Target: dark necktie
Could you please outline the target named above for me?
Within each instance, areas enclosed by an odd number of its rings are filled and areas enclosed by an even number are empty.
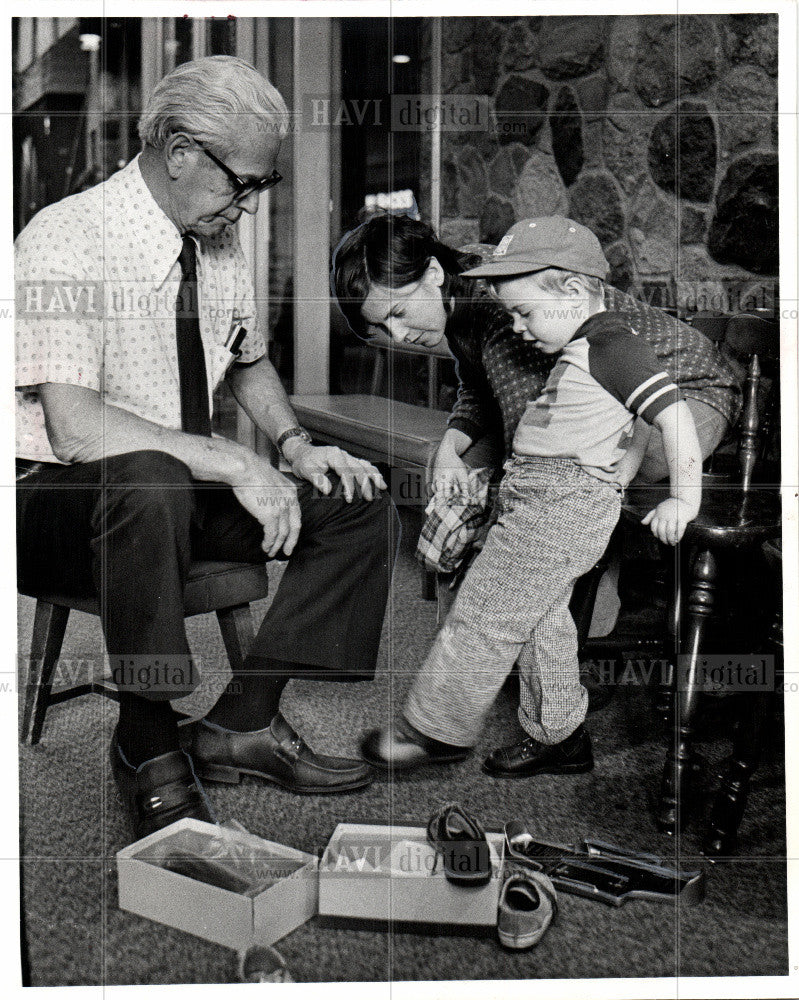
[[[182,274],[176,309],[176,339],[181,401],[181,425],[184,432],[211,437],[211,424],[208,400],[206,364],[200,330],[195,243],[190,237],[184,235],[179,260]]]

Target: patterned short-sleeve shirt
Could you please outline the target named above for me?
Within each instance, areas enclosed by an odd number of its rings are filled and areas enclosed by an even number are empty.
[[[17,457],[57,463],[45,430],[44,415],[37,387],[43,383],[62,383],[94,389],[107,402],[171,429],[181,428],[180,395],[176,340],[176,302],[181,276],[178,260],[182,245],[180,232],[158,206],[143,179],[137,158],[102,184],[42,209],[18,236],[15,246],[16,313],[16,377]],[[208,379],[209,403],[232,358],[225,345],[233,323],[239,321],[247,330],[238,360],[251,363],[265,354],[266,346],[258,324],[250,275],[235,231],[229,229],[211,239],[196,241],[200,323]]]

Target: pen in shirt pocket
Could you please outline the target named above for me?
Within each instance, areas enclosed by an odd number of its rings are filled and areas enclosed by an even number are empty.
[[[241,353],[241,345],[247,333],[247,329],[239,318],[234,318],[231,323],[230,329],[224,345],[231,355],[231,361],[240,357]]]

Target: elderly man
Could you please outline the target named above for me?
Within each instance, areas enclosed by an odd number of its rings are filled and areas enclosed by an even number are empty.
[[[105,183],[40,211],[17,239],[17,414],[19,579],[23,590],[97,593],[112,672],[120,691],[120,714],[111,749],[112,768],[138,837],[185,816],[210,818],[207,800],[195,777],[237,782],[242,774],[255,775],[298,793],[324,793],[355,789],[368,784],[371,771],[360,761],[315,754],[278,710],[281,692],[290,677],[372,678],[389,583],[396,516],[377,468],[335,448],[315,447],[297,423],[259,331],[249,276],[234,227],[243,212],[256,213],[260,193],[281,180],[274,167],[287,122],[287,107],[273,85],[240,59],[217,56],[181,65],[157,85],[139,123],[143,152]],[[183,591],[191,559],[256,561],[285,557],[288,565],[247,660],[191,735],[190,754],[180,749],[176,715],[169,700],[192,691],[198,679],[184,630]],[[211,435],[212,392],[223,378],[256,425],[274,442],[292,471],[287,476],[246,446]]]

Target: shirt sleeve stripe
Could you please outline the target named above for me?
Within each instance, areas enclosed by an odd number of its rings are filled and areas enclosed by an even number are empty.
[[[645,394],[648,389],[659,382],[664,382],[668,385],[672,384],[668,375],[664,372],[660,371],[636,387],[625,402],[626,409],[635,409],[635,401],[640,395]]]
[[[681,394],[677,386],[672,383],[655,393],[647,399],[643,406],[637,411],[639,416],[651,423],[657,415],[673,403],[680,402],[682,398]]]

